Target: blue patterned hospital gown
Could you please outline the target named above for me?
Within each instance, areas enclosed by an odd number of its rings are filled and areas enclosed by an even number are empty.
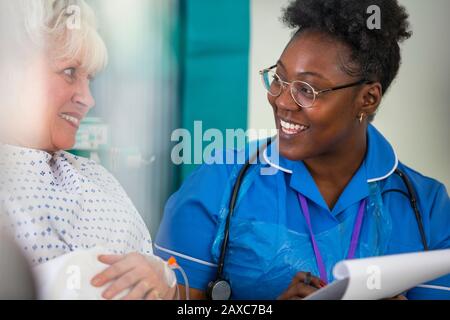
[[[34,266],[51,260],[59,256],[76,250],[97,247],[107,248],[110,253],[119,254],[138,252],[149,255],[153,254],[150,234],[138,212],[116,179],[102,167],[94,162],[62,151],[51,154],[43,151],[6,145],[0,146],[0,209],[3,215],[3,227],[11,231]]]

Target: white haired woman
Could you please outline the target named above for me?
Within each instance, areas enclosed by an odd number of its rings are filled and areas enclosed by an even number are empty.
[[[90,91],[90,82],[94,75],[104,68],[107,62],[107,50],[96,29],[95,17],[91,8],[82,0],[0,0],[1,17],[3,22],[8,18],[9,31],[2,35],[1,43],[3,55],[0,64],[1,79],[6,80],[1,86],[3,100],[0,111],[0,132],[1,142],[0,165],[2,172],[0,180],[0,202],[16,237],[33,265],[38,265],[75,251],[101,247],[108,250],[98,260],[110,266],[91,280],[92,285],[105,288],[102,298],[111,299],[120,295],[127,299],[173,299],[176,293],[176,286],[172,282],[165,263],[153,255],[151,237],[142,219],[121,186],[104,168],[86,159],[74,156],[64,151],[73,147],[80,123],[95,103]]]

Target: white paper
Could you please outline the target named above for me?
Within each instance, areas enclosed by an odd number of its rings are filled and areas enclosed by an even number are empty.
[[[350,300],[375,300],[393,297],[419,285],[446,275],[450,273],[450,249],[412,253],[394,255],[361,259],[346,260],[339,263],[334,267],[333,272],[336,281],[306,298],[305,300],[335,299]]]
[[[102,248],[95,248],[88,250],[78,250],[68,254],[59,257],[49,262],[40,265],[34,268],[34,273],[37,280],[38,297],[42,300],[98,300],[103,299],[102,294],[105,290],[107,286],[99,288],[92,286],[90,283],[93,277],[107,268],[109,266],[98,261],[98,256],[102,254],[108,254],[108,251]],[[123,296],[127,293],[123,293],[118,298]]]

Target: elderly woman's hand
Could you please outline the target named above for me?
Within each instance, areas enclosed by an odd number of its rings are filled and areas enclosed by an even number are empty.
[[[291,283],[287,289],[283,294],[278,297],[278,300],[293,300],[302,299],[310,295],[319,289],[327,285],[319,278],[313,276],[307,272],[298,272],[295,276]]]
[[[127,300],[135,300],[144,299],[148,300],[169,299],[174,299],[177,291],[176,280],[174,273],[168,267],[164,261],[158,257],[154,256],[146,256],[136,253],[132,253],[124,256],[116,255],[103,255],[99,256],[99,261],[111,266],[94,277],[91,282],[94,287],[101,287],[109,283],[108,288],[104,291],[102,296],[106,299],[112,299],[116,297],[120,294],[124,294],[124,291],[128,291],[122,299]]]

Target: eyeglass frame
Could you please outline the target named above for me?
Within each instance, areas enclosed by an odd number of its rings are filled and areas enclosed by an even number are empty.
[[[315,103],[318,96],[324,93],[329,92],[335,91],[364,84],[370,84],[374,82],[366,79],[362,79],[356,82],[351,83],[330,88],[323,89],[318,91],[310,84],[304,81],[296,80],[289,82],[282,80],[280,76],[275,72],[277,76],[282,84],[290,87],[291,98],[292,97],[294,101],[299,107],[308,109],[313,107]],[[313,90],[314,98],[311,106],[306,107],[297,102],[294,96],[292,89],[292,84],[297,82],[302,83],[307,85]],[[282,87],[279,94],[275,95],[270,92],[266,87],[264,80],[264,73],[272,70],[278,66],[274,64],[272,67],[266,68],[260,71],[259,72],[261,76],[263,83],[264,87],[271,96],[275,97],[279,97],[283,92],[284,86]]]

